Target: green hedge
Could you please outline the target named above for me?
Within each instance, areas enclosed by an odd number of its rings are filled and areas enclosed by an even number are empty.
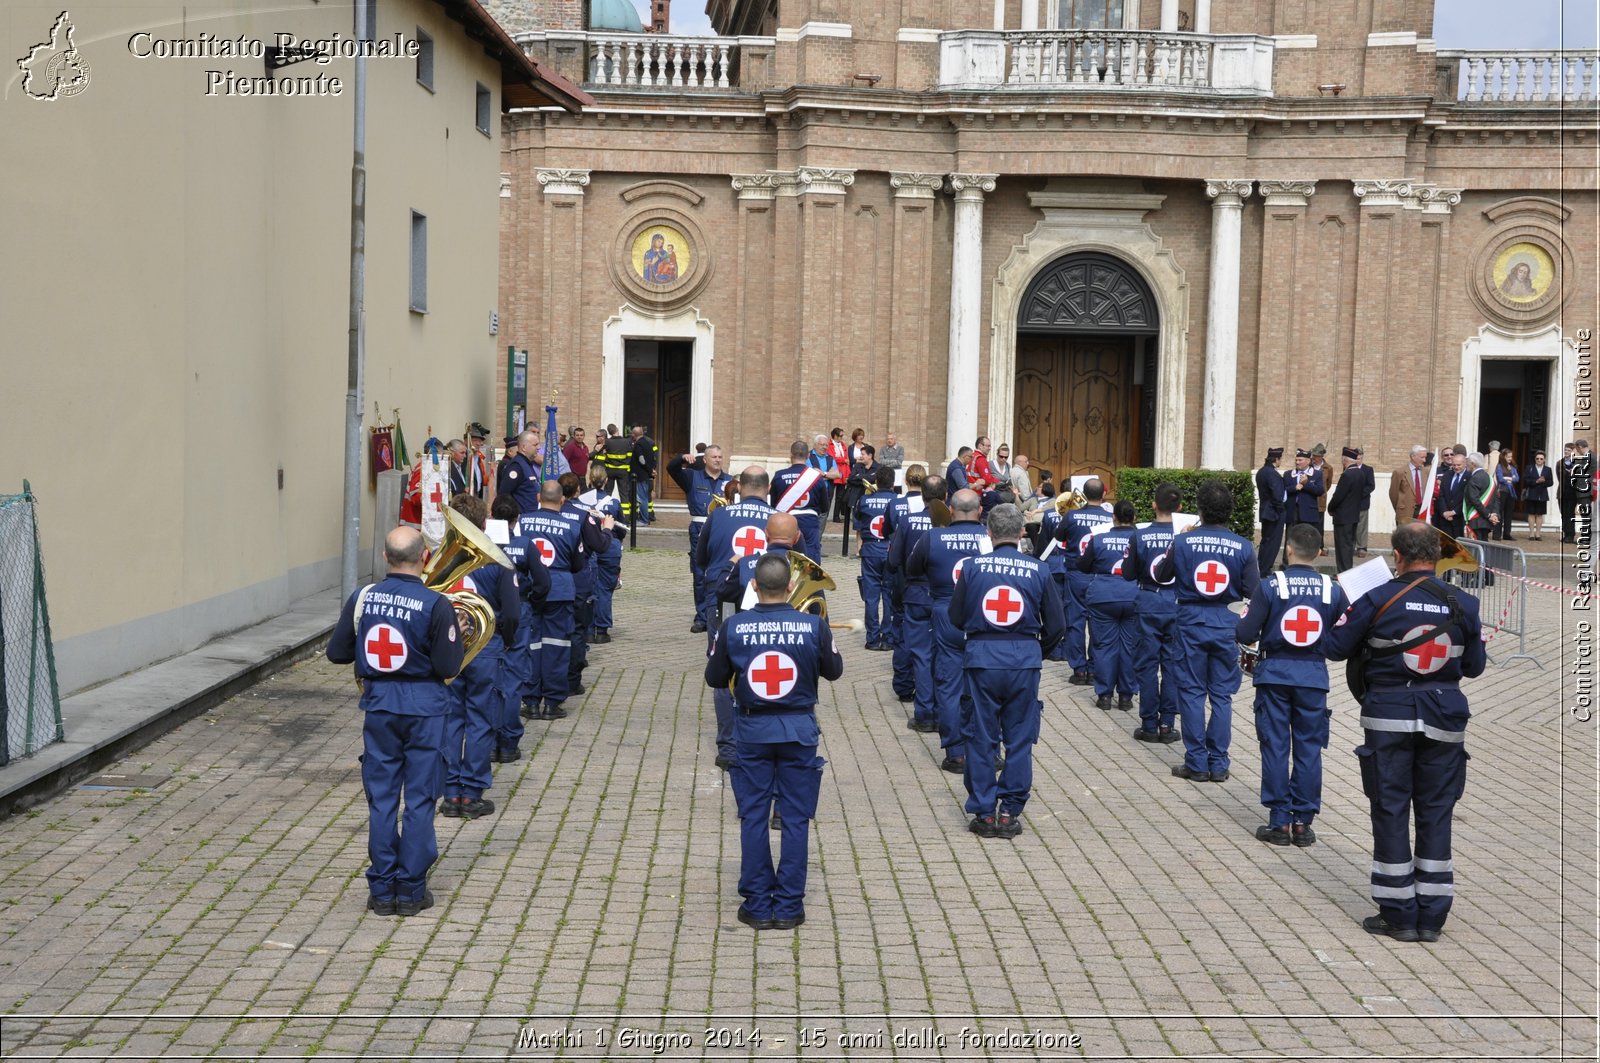
[[[1181,491],[1180,512],[1197,513],[1195,498],[1198,486],[1205,481],[1218,478],[1233,492],[1234,504],[1230,528],[1241,536],[1254,539],[1256,507],[1252,472],[1225,472],[1179,468],[1139,468],[1125,467],[1118,470],[1116,499],[1133,501],[1140,521],[1152,520],[1154,516],[1152,501],[1155,488],[1162,483],[1172,483]]]

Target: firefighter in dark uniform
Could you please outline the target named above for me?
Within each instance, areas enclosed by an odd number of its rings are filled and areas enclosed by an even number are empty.
[[[738,710],[735,725],[737,755],[730,777],[741,819],[740,920],[753,928],[787,930],[803,924],[810,821],[816,814],[824,762],[817,754],[820,732],[814,711],[819,677],[837,681],[844,668],[825,619],[788,606],[790,567],[785,557],[763,556],[754,568],[759,604],[726,620],[716,635],[704,676],[713,689],[733,688]],[[782,820],[780,860],[774,870],[768,831],[768,811],[775,803]]]
[[[607,425],[607,438],[598,458],[608,476],[606,491],[620,500],[625,522],[630,519],[634,508],[634,499],[629,480],[632,449],[632,440],[619,433],[616,424]]]
[[[994,550],[966,560],[948,606],[950,623],[965,634],[963,667],[973,704],[966,734],[966,811],[974,815],[968,829],[984,838],[1012,838],[1021,833],[1021,814],[1031,792],[1033,746],[1039,735],[1042,706],[1038,694],[1043,655],[1062,637],[1066,627],[1047,566],[1020,552],[1017,545],[1023,529],[1023,514],[1014,504],[1004,503],[991,510],[988,526]],[[997,784],[995,770],[997,750],[1003,742],[1006,751],[1004,768]]]
[[[973,557],[992,549],[990,539],[979,519],[981,500],[975,491],[963,488],[951,496],[952,523],[946,527],[929,529],[913,547],[905,565],[909,580],[925,579],[931,599],[932,657],[932,680],[935,712],[944,755],[940,769],[953,774],[967,774],[967,765],[964,735],[971,706],[969,692],[964,689],[964,635],[950,615],[949,606],[963,565]]]
[[[913,679],[913,715],[907,722],[907,728],[922,733],[938,732],[939,727],[934,674],[934,637],[932,623],[933,602],[926,570],[912,573],[908,562],[918,544],[933,526],[927,503],[934,500],[944,501],[946,486],[942,475],[925,475],[914,509],[910,497],[901,500],[906,506],[904,522],[898,520],[890,550],[890,566],[901,574],[903,582],[903,617],[902,640],[911,663]]]
[[[1135,669],[1138,678],[1140,725],[1132,734],[1137,741],[1168,744],[1181,740],[1173,725],[1178,711],[1173,626],[1178,607],[1172,578],[1161,581],[1154,576],[1158,564],[1168,551],[1173,537],[1172,515],[1181,500],[1177,486],[1162,482],[1153,492],[1154,521],[1135,530],[1122,576],[1137,583],[1140,592],[1134,602],[1141,629]]]
[[[475,819],[491,814],[496,806],[482,795],[492,784],[491,762],[496,748],[496,727],[501,723],[504,692],[500,678],[506,666],[506,653],[513,648],[521,610],[514,570],[491,563],[464,575],[449,591],[470,591],[487,600],[496,618],[495,635],[465,667],[450,688],[455,703],[447,719],[444,745],[446,778],[439,814],[453,818]],[[464,491],[453,498],[450,506],[482,531],[488,510],[482,500]]]
[[[1434,576],[1441,549],[1436,531],[1416,521],[1396,530],[1391,539],[1399,574],[1357,601],[1327,635],[1326,655],[1333,660],[1352,658],[1352,686],[1357,689],[1365,740],[1356,751],[1371,812],[1374,840],[1371,888],[1380,913],[1363,920],[1365,930],[1403,941],[1437,942],[1451,907],[1454,892],[1451,835],[1453,809],[1464,790],[1468,757],[1464,744],[1470,710],[1458,683],[1482,674],[1487,663],[1477,600]],[[1415,818],[1415,846],[1410,838],[1413,814]]]
[[[1091,578],[1089,574],[1080,570],[1077,563],[1083,548],[1094,533],[1111,526],[1112,515],[1102,504],[1105,485],[1098,479],[1089,479],[1082,488],[1086,504],[1068,512],[1057,529],[1058,551],[1062,553],[1066,578],[1067,596],[1063,606],[1066,620],[1065,659],[1073,671],[1068,682],[1078,685],[1091,685],[1090,658],[1086,643],[1087,606],[1086,599]]]
[[[867,650],[891,652],[898,637],[892,622],[893,607],[890,598],[891,588],[887,569],[888,539],[887,521],[889,506],[898,499],[894,489],[895,471],[885,467],[877,467],[874,476],[876,490],[860,499],[854,510],[854,521],[859,543],[858,552],[861,569],[858,586],[865,606]]]
[[[1259,656],[1253,668],[1256,729],[1262,756],[1261,802],[1270,812],[1267,825],[1256,828],[1256,838],[1270,844],[1308,846],[1316,842],[1312,822],[1319,811],[1322,786],[1322,755],[1329,739],[1328,674],[1324,649],[1326,636],[1346,609],[1345,593],[1333,579],[1310,567],[1321,552],[1321,538],[1312,525],[1297,524],[1288,531],[1288,567],[1263,579],[1237,627],[1236,638],[1241,645],[1259,644]]]
[[[1225,782],[1231,769],[1232,699],[1242,681],[1236,636],[1237,618],[1228,605],[1254,596],[1260,578],[1252,542],[1227,528],[1233,507],[1233,493],[1218,479],[1204,481],[1196,491],[1201,524],[1175,536],[1166,556],[1157,564],[1156,579],[1174,578],[1178,604],[1175,660],[1182,736],[1186,749],[1185,763],[1172,768],[1172,775],[1196,782]]]
[[[637,515],[637,524],[646,526],[654,521],[653,490],[657,468],[659,447],[656,442],[647,435],[645,425],[633,425],[629,468],[633,477],[635,500],[640,509]]]
[[[414,915],[434,905],[426,877],[438,854],[434,827],[435,805],[441,781],[445,721],[453,700],[444,682],[460,671],[464,648],[453,608],[446,598],[426,588],[419,577],[426,560],[425,544],[418,530],[402,527],[387,533],[384,553],[389,569],[387,577],[352,594],[344,605],[325,651],[334,664],[353,663],[362,687],[360,706],[364,709],[362,779],[369,806],[369,910],[380,915]]]
[[[689,557],[692,576],[695,610],[691,633],[705,633],[713,619],[713,598],[707,594],[704,584],[704,571],[698,560],[698,543],[704,529],[712,499],[722,497],[724,488],[731,478],[724,468],[721,448],[713,444],[707,447],[704,454],[696,457],[686,454],[675,457],[668,463],[667,472],[685,493],[690,520],[689,533]]]

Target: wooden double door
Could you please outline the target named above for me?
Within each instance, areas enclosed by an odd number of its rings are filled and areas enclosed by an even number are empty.
[[[1131,336],[1018,335],[1012,454],[1026,454],[1035,469],[1048,469],[1063,491],[1074,474],[1099,476],[1114,497],[1116,471],[1120,466],[1141,464],[1141,387],[1135,384],[1135,339]]]
[[[624,434],[632,424],[643,423],[659,448],[655,498],[683,500],[683,490],[666,473],[666,465],[671,459],[690,451],[689,430],[693,341],[626,340],[625,345]]]

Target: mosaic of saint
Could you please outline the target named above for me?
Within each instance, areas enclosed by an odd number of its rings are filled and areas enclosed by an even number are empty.
[[[1538,245],[1527,242],[1519,242],[1506,247],[1496,258],[1493,267],[1492,280],[1495,289],[1501,297],[1514,304],[1531,303],[1543,297],[1549,290],[1555,278],[1554,262],[1548,252]]]
[[[688,273],[691,263],[691,252],[688,240],[680,230],[670,225],[652,225],[647,227],[635,238],[631,251],[632,263],[638,277],[646,284],[664,286],[674,284]]]

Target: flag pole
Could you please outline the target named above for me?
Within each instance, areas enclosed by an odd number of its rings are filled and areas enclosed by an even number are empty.
[[[354,112],[351,183],[350,260],[345,448],[344,514],[341,559],[341,597],[348,597],[357,590],[360,534],[362,426],[362,395],[364,368],[364,297],[366,173],[365,162],[367,70],[364,50],[357,48],[354,60],[353,108]],[[357,0],[355,18],[356,41],[365,41],[372,28],[368,24],[369,4]]]

